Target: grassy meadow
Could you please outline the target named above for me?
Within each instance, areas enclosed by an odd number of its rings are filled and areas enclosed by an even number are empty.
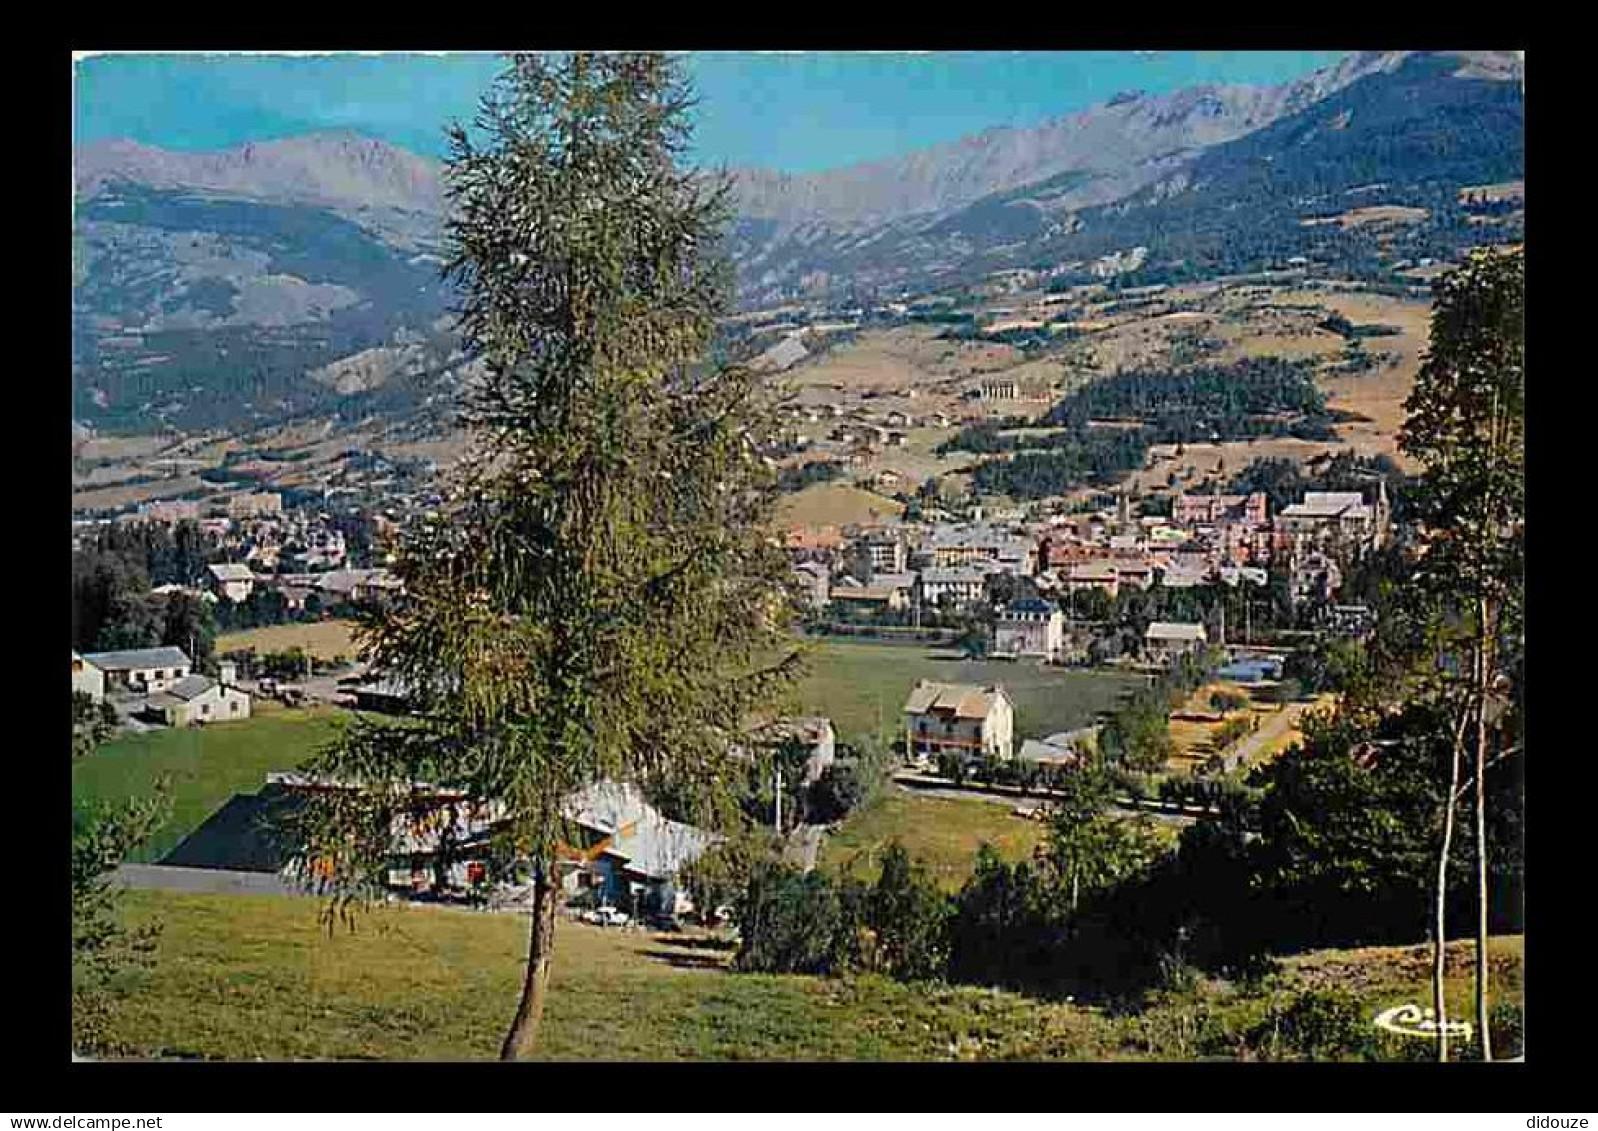
[[[73,807],[150,795],[159,777],[170,780],[173,808],[168,819],[130,859],[143,862],[159,860],[236,793],[254,794],[262,788],[267,772],[292,770],[332,736],[347,713],[327,708],[284,710],[235,722],[211,724],[203,728],[162,729],[119,736],[72,765]]]
[[[1156,994],[1141,1013],[1118,1016],[1093,1008],[976,987],[900,984],[875,976],[829,978],[730,974],[727,947],[703,936],[613,931],[564,921],[558,926],[541,1054],[546,1060],[1185,1060],[1218,1047],[1305,988],[1333,986],[1355,992],[1367,1017],[1392,1005],[1429,1000],[1426,947],[1326,951],[1288,959],[1277,977],[1253,988],[1210,982],[1179,994]],[[305,898],[135,891],[126,895],[127,919],[164,925],[150,970],[128,975],[109,1028],[123,1056],[266,1060],[465,1060],[493,1058],[517,999],[527,924],[521,916],[402,906],[388,906],[328,933],[318,923],[319,902]],[[1519,999],[1522,940],[1502,937],[1493,944],[1493,992]],[[1470,950],[1462,943],[1450,955],[1449,994],[1456,1011],[1470,1000]],[[1414,1054],[1392,1038],[1395,1054]]]
[[[825,839],[819,863],[827,869],[845,870],[869,882],[880,872],[880,853],[894,840],[900,841],[912,857],[925,866],[940,888],[951,893],[959,890],[970,875],[979,845],[989,843],[1007,860],[1026,859],[1043,840],[1047,829],[1043,821],[1015,816],[1012,803],[972,798],[946,798],[889,790],[872,805],[849,816],[839,829]]]
[[[1124,694],[1140,684],[1141,677],[1119,673],[1041,667],[1029,662],[964,660],[952,652],[917,644],[902,644],[812,637],[808,642],[812,669],[798,689],[799,707],[806,713],[829,714],[843,739],[886,731],[902,734],[902,707],[917,679],[983,684],[1002,683],[1016,704],[1015,730],[1017,747],[1023,737],[1038,737],[1091,724],[1098,712],[1114,708]]]
[[[841,482],[826,482],[813,485],[782,498],[777,506],[777,518],[782,523],[791,525],[836,526],[882,522],[898,518],[904,511],[904,505],[890,498]]]

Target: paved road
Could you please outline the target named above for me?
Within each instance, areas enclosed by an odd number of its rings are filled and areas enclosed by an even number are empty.
[[[123,864],[111,875],[112,882],[124,888],[155,889],[199,893],[304,895],[302,890],[272,872],[252,872],[142,864]]]

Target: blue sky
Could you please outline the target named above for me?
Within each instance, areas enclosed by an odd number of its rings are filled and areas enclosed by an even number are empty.
[[[1202,83],[1272,84],[1293,79],[1337,60],[1343,52],[701,52],[687,56],[701,101],[696,118],[697,159],[803,172],[889,157],[997,126],[1026,126],[1095,105],[1124,90],[1167,91]],[[478,96],[503,64],[497,57],[482,54],[392,55],[96,55],[75,62],[75,141],[125,138],[173,149],[204,150],[325,129],[350,129],[434,156],[442,155],[442,126],[451,119],[469,119]]]

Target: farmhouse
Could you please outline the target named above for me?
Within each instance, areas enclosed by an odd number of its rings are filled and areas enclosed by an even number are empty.
[[[1203,648],[1207,642],[1207,632],[1202,624],[1164,622],[1152,622],[1144,633],[1144,653],[1146,658],[1154,662],[1162,661]]]
[[[1014,705],[1001,685],[983,686],[942,683],[920,680],[910,694],[903,709],[906,728],[906,755],[913,761],[929,761],[941,754],[955,754],[972,759],[988,756],[1008,760],[1012,756]]]
[[[563,886],[570,892],[588,891],[603,901],[637,914],[646,910],[675,915],[690,906],[679,885],[680,872],[716,842],[714,835],[690,825],[668,819],[650,805],[636,786],[602,781],[572,795],[564,806],[566,816],[576,827],[583,844],[570,846],[564,855]]]
[[[402,583],[385,569],[376,568],[372,569],[349,569],[339,570],[316,576],[315,585],[322,593],[335,600],[366,601],[377,600],[402,588]]]
[[[154,693],[146,700],[144,711],[146,715],[158,718],[168,726],[183,727],[204,723],[244,719],[250,716],[251,699],[245,692],[199,675],[190,675],[170,685],[166,690]]]
[[[156,648],[83,654],[81,658],[104,674],[104,687],[148,694],[167,690],[172,685],[192,673],[192,662],[182,649],[174,647]]]
[[[1077,764],[1090,752],[1100,728],[1095,725],[1067,732],[1056,733],[1039,740],[1025,739],[1018,753],[1019,759],[1045,765],[1066,766]]]
[[[1063,649],[1063,614],[1053,603],[1034,597],[1010,602],[999,611],[995,626],[994,653],[1001,656],[1037,656],[1049,661],[1058,660]]]

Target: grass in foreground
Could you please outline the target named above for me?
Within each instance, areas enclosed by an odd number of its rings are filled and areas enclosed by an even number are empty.
[[[212,724],[203,728],[172,728],[119,736],[73,765],[72,788],[74,809],[94,802],[112,802],[152,794],[158,777],[170,777],[173,807],[169,818],[131,859],[148,862],[160,859],[236,793],[254,794],[262,788],[267,772],[292,770],[334,735],[345,713],[327,707],[302,710],[285,710],[236,722]]]
[[[846,869],[859,878],[870,882],[880,871],[880,854],[896,838],[913,858],[922,863],[944,891],[957,892],[971,874],[979,844],[990,843],[1006,861],[1028,858],[1044,839],[1048,827],[1042,821],[1014,816],[1012,802],[932,797],[890,789],[871,806],[850,816],[837,832],[825,840],[820,863],[827,868]]]
[[[1425,947],[1320,952],[1287,961],[1277,984],[1253,991],[1208,983],[1186,994],[1160,996],[1140,1015],[1117,1017],[1089,1008],[978,988],[899,984],[875,976],[843,979],[733,974],[722,968],[727,952],[652,932],[622,933],[561,921],[557,936],[541,1056],[551,1060],[731,1060],[1184,1059],[1201,1052],[1195,1034],[1240,1031],[1300,990],[1325,983],[1357,989],[1367,1017],[1390,1005],[1428,1001]],[[113,1007],[111,1031],[131,1056],[187,1056],[242,1060],[341,1059],[449,1060],[493,1058],[517,999],[527,922],[518,916],[392,906],[358,920],[357,932],[323,933],[317,922],[318,902],[302,898],[179,894],[148,891],[128,893],[128,919],[165,923],[153,970],[127,978],[126,993]],[[1495,993],[1519,997],[1520,939],[1494,940]],[[1461,944],[1451,956],[1450,993],[1459,1010],[1470,1000],[1469,948]]]

